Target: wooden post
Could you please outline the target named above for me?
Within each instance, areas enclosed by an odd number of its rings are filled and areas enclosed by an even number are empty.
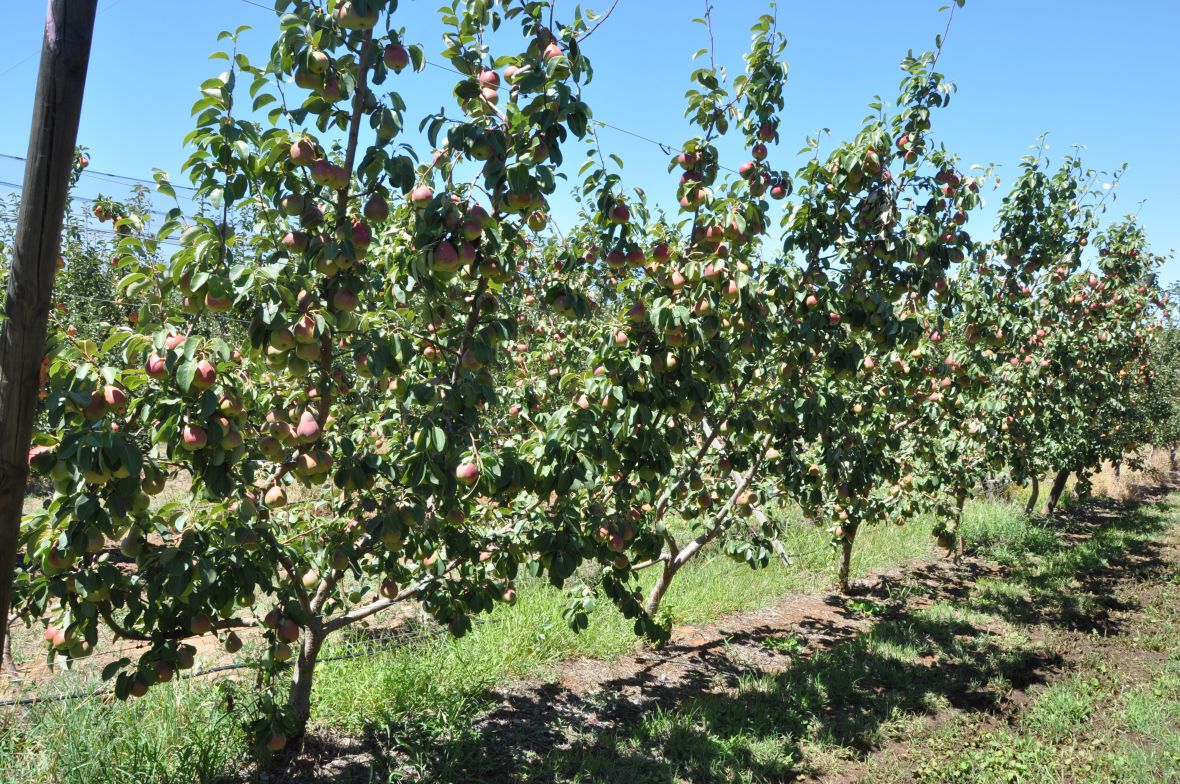
[[[20,521],[28,471],[28,454],[38,402],[39,377],[55,271],[74,156],[98,0],[49,0],[19,217],[8,284],[3,328],[0,334],[0,618],[7,620],[18,547]],[[7,624],[0,624],[0,651],[7,633]]]

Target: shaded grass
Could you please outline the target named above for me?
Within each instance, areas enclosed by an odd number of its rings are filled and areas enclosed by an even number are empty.
[[[937,717],[959,717],[963,726],[982,727],[1005,710],[1011,696],[1042,685],[1066,663],[1052,642],[1057,631],[1100,622],[1115,604],[1106,581],[1113,574],[1136,573],[1160,532],[1176,523],[1176,510],[1104,507],[1068,525],[1024,519],[1009,507],[999,506],[975,516],[965,527],[979,536],[978,550],[1012,557],[1015,563],[1003,580],[986,580],[967,601],[938,600],[926,607],[901,612],[889,607],[869,631],[777,673],[744,672],[731,687],[696,690],[686,697],[670,694],[674,707],[627,713],[625,705],[612,699],[610,682],[591,711],[600,721],[559,727],[567,742],[554,752],[540,743],[514,751],[512,757],[485,747],[477,736],[446,739],[421,780],[694,782],[705,781],[773,782],[815,775],[847,775],[883,747],[909,741]],[[1093,780],[1162,781],[1170,742],[1159,717],[1168,713],[1146,703],[1133,714],[1147,729],[1146,736],[1096,760],[1074,738],[1100,715],[1099,702],[1117,691],[1108,675],[1084,673],[1048,687],[1020,723],[1021,731],[984,734],[975,750],[954,749],[919,771],[923,781],[1064,781],[1093,771]],[[911,781],[913,772],[885,761],[865,774],[868,781]],[[997,596],[1019,596],[1019,602],[997,601]],[[914,745],[915,754],[924,755],[923,740]],[[1021,545],[1035,550],[1018,558]]]

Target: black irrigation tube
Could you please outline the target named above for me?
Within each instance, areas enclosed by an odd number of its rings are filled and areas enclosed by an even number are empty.
[[[438,638],[442,633],[441,627],[436,632],[401,635],[395,635],[389,643],[381,647],[358,652],[327,657],[318,659],[317,664],[353,660],[361,658],[371,658],[411,644]],[[62,695],[37,696],[1,701],[0,708],[25,707],[45,703],[63,702],[105,696],[113,693],[113,688],[105,688],[77,691]],[[187,675],[178,675],[177,681],[194,679],[217,673],[249,669],[254,669],[254,665],[243,663],[236,663],[215,666]]]

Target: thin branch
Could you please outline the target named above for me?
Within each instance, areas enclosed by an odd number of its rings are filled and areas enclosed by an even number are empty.
[[[579,44],[583,41],[588,38],[603,25],[612,14],[618,5],[620,0],[614,0],[613,4],[608,10],[589,31],[576,39],[575,42]],[[552,3],[555,7],[556,2]]]

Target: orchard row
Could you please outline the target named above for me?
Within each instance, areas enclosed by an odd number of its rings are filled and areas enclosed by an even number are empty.
[[[743,74],[729,80],[718,65],[693,71],[686,115],[696,130],[671,162],[679,214],[657,214],[601,150],[582,90],[593,73],[583,46],[595,23],[582,15],[557,25],[548,1],[459,2],[443,11],[445,58],[458,73],[452,109],[421,120],[433,151],[421,156],[402,141],[408,110],[397,90],[423,68],[423,53],[398,26],[395,0],[289,0],[269,62],[251,64],[228,33],[227,72],[202,84],[185,172],[214,211],[190,217],[175,209],[159,233],[145,236],[133,207],[103,204],[103,217],[125,235],[108,267],[131,319],[78,332],[63,313],[45,364],[45,425],[30,460],[53,484],[53,497],[25,522],[21,613],[47,619],[50,654],[87,655],[104,627],[120,638],[151,643],[142,657],[106,668],[119,697],[137,696],[194,663],[193,636],[216,634],[230,654],[241,650],[246,629],[261,640],[258,745],[276,751],[306,728],[315,662],[328,635],[404,602],[415,601],[457,636],[499,603],[511,603],[523,571],[570,589],[569,624],[582,629],[595,599],[608,598],[649,637],[667,634],[658,607],[681,567],[711,546],[757,568],[774,559],[786,504],[830,530],[846,565],[859,529],[933,513],[949,547],[964,499],[986,479],[1079,475],[1149,438],[1150,351],[1162,304],[1143,232],[1133,221],[1103,225],[1106,189],[1078,160],[1031,156],[1003,202],[996,241],[976,242],[968,231],[987,173],[965,171],[932,130],[953,89],[935,67],[936,53],[906,57],[897,102],[875,107],[860,133],[790,172],[773,165],[786,80],[785,41],[771,16],[758,20]],[[560,176],[574,176],[583,208],[576,226],[553,227],[549,205]],[[718,152],[721,137],[740,137],[750,156],[732,175]],[[180,499],[153,501],[172,478],[192,486]],[[163,260],[159,240],[171,237],[182,247]]]

